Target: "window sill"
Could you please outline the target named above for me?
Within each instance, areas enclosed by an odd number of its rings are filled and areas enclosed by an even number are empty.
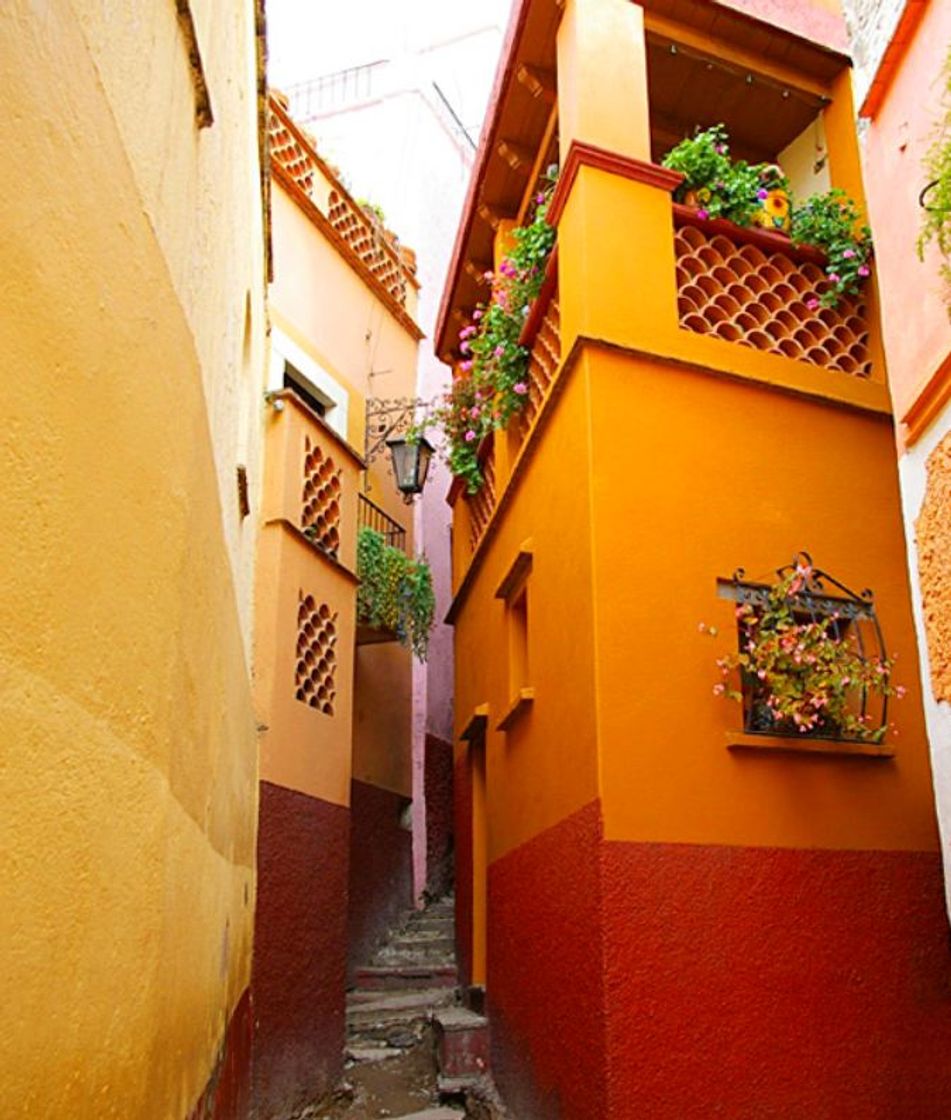
[[[496,726],[498,731],[508,732],[531,707],[534,701],[534,688],[530,687],[521,688],[502,718]]]
[[[726,732],[726,743],[729,750],[774,751],[794,753],[820,754],[838,756],[854,756],[888,758],[894,757],[895,751],[890,745],[854,741],[800,737],[776,736],[735,731]]]

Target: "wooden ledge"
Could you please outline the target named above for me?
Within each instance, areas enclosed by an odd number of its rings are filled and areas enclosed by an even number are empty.
[[[521,545],[508,570],[495,591],[495,598],[507,602],[523,587],[526,580],[531,571],[533,563],[533,540],[529,537]]]
[[[484,737],[488,722],[489,704],[480,704],[474,709],[473,713],[460,736],[462,741],[474,742]]]
[[[797,263],[810,262],[820,266],[826,266],[827,258],[823,251],[814,246],[796,243],[786,234],[779,231],[767,230],[754,226],[741,226],[722,218],[700,218],[698,209],[679,203],[673,203],[674,227],[692,226],[712,236],[720,235],[737,244],[751,244],[767,253],[780,253]]]
[[[508,732],[531,707],[534,701],[535,691],[533,687],[525,687],[520,689],[516,697],[511,703],[508,709],[496,726],[496,730]]]
[[[829,755],[834,756],[854,756],[880,758],[892,758],[895,754],[894,749],[888,745],[857,741],[785,736],[776,736],[738,731],[726,732],[726,742],[728,749]]]

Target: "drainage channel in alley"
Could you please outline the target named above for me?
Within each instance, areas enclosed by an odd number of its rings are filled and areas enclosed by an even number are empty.
[[[498,1100],[489,1072],[488,1027],[485,1018],[460,1006],[453,938],[453,898],[449,897],[407,914],[367,966],[358,970],[347,1000],[347,1058],[345,1078],[331,1102],[303,1110],[296,1120],[513,1120]]]

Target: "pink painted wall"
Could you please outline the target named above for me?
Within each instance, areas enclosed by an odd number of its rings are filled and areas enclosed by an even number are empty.
[[[838,0],[714,0],[719,6],[731,8],[839,52],[848,53],[848,39],[845,25]]]
[[[951,5],[934,0],[928,5],[875,119],[871,121],[862,147],[868,204],[875,239],[876,271],[881,294],[885,345],[896,419],[900,419],[937,366],[951,350],[951,324],[939,274],[940,256],[931,248],[922,263],[918,258],[915,245],[921,219],[918,195],[927,180],[921,162],[932,140],[939,107],[945,58],[951,43]]]

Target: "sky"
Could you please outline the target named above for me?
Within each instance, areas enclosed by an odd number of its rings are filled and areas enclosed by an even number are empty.
[[[267,7],[269,51],[269,77],[272,85],[282,88],[342,69],[396,56],[480,27],[496,26],[503,30],[507,24],[512,0],[479,0],[478,4],[463,0],[283,0],[269,0]]]

